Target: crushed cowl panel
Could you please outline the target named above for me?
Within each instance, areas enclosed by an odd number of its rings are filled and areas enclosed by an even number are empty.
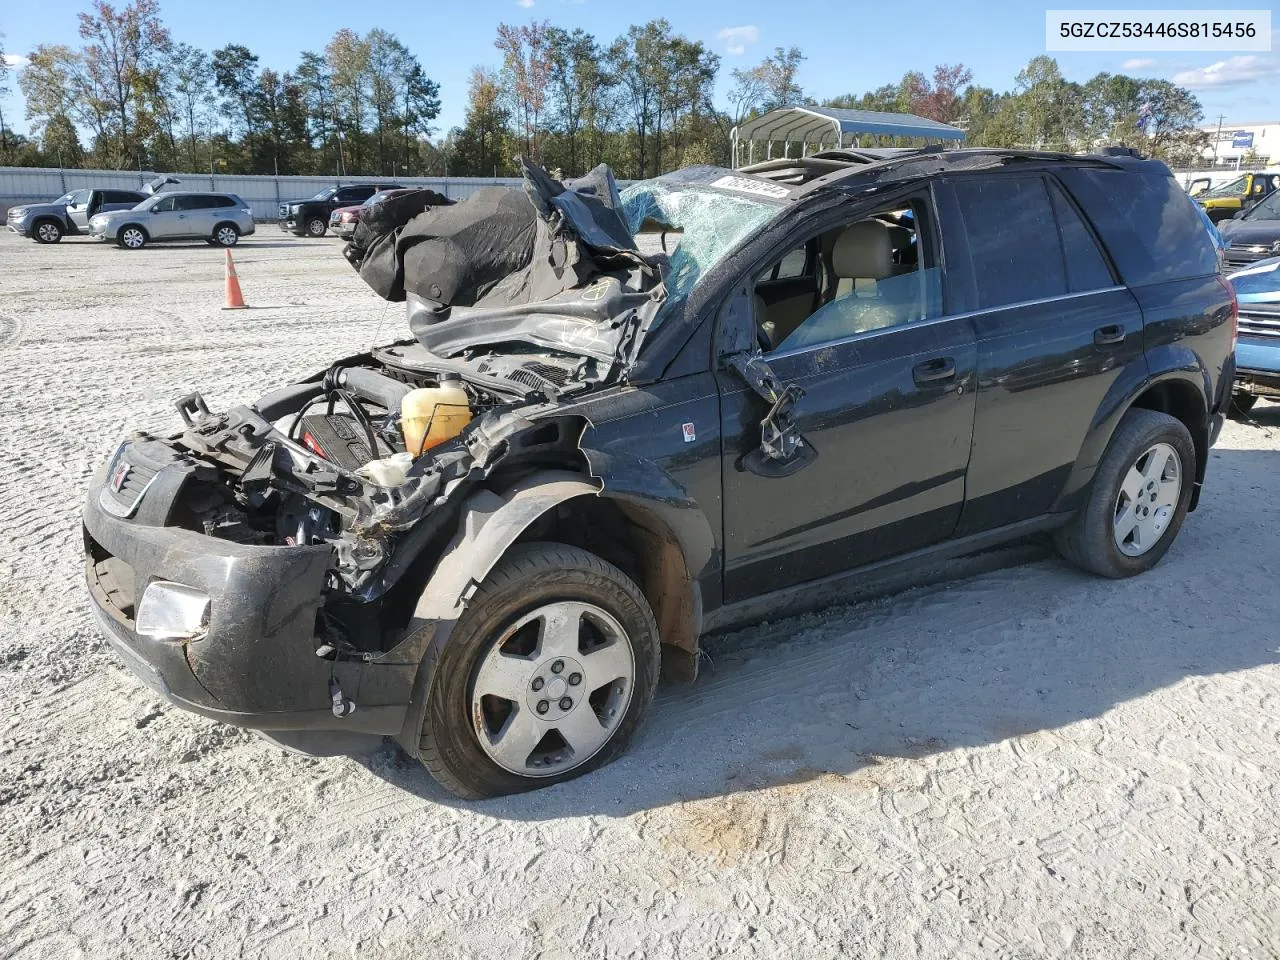
[[[525,190],[488,186],[457,205],[426,207],[397,219],[392,208],[370,222],[383,233],[364,232],[348,247],[347,256],[368,284],[388,301],[407,301],[409,327],[419,342],[439,358],[455,357],[483,346],[522,345],[599,360],[611,365],[632,341],[637,321],[663,297],[659,262],[640,254],[626,220],[616,183],[608,166],[601,165],[579,180],[562,183],[540,168],[523,161]]]

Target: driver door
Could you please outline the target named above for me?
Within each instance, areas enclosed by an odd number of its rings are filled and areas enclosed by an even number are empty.
[[[176,197],[168,196],[157,201],[150,209],[150,214],[147,230],[152,239],[166,239],[181,235],[183,225],[185,221],[182,215],[176,208]]]
[[[720,372],[723,447],[725,600],[735,602],[865,565],[942,541],[953,534],[962,511],[975,411],[976,339],[968,318],[947,316],[943,308],[940,240],[928,191],[896,201],[895,207],[842,223],[804,242],[806,269],[816,272],[809,290],[824,286],[819,275],[830,273],[819,307],[762,356],[779,385],[795,385],[805,392],[790,411],[803,446],[795,462],[770,462],[760,456],[762,427],[771,405],[730,369]],[[725,324],[767,325],[773,311],[766,301],[783,304],[792,298],[770,298],[768,285],[780,279],[768,261],[745,278],[722,312],[720,343],[768,342],[756,331],[725,331]],[[873,270],[846,242],[834,256],[841,233],[851,226],[854,240],[880,231],[863,225],[871,219],[894,238],[893,263]],[[856,309],[876,319],[862,326],[829,322],[841,296],[867,298]],[[775,251],[772,262],[799,265],[794,247]],[[912,216],[881,221],[876,213],[894,215],[907,208]],[[792,304],[785,304],[782,314],[789,324]]]
[[[88,232],[88,224],[91,214],[89,206],[92,191],[88,190],[75,191],[66,207],[67,216],[77,229],[84,232]]]

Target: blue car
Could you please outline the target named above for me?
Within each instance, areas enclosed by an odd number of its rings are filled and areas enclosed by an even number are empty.
[[[1280,257],[1273,257],[1228,276],[1236,292],[1239,305],[1239,334],[1236,356],[1236,376],[1230,413],[1237,419],[1247,416],[1259,397],[1280,400]]]

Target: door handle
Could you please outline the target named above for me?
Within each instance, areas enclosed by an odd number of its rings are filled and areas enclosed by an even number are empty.
[[[916,384],[921,384],[940,381],[954,378],[956,371],[955,359],[948,357],[940,357],[925,361],[913,367],[913,379]]]
[[[1125,338],[1125,329],[1123,324],[1112,324],[1098,328],[1094,331],[1093,338],[1095,345],[1104,346],[1122,343]]]

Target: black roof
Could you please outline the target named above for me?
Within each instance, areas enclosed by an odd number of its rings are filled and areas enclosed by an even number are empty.
[[[850,189],[896,181],[919,179],[946,173],[993,169],[1018,165],[1039,166],[1065,164],[1091,166],[1100,165],[1170,176],[1170,171],[1162,162],[1143,159],[1134,151],[1122,148],[1108,149],[1096,154],[1081,155],[1052,152],[997,148],[950,148],[934,146],[914,149],[879,150],[853,149],[822,151],[803,158],[771,160],[741,168],[740,173],[793,186],[792,199],[826,188]]]

